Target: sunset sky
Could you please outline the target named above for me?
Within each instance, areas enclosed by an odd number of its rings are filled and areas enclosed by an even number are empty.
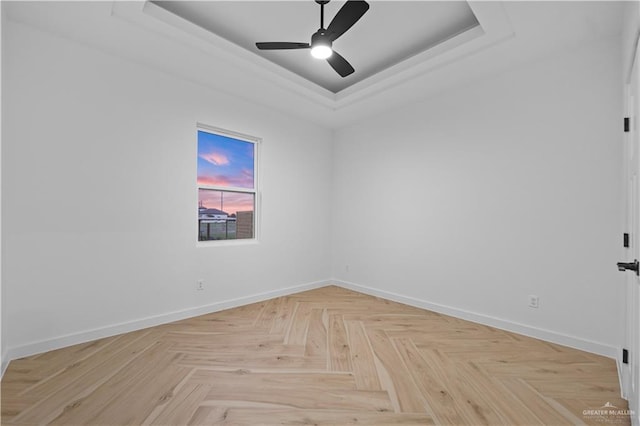
[[[206,207],[219,209],[229,214],[233,214],[239,211],[254,211],[254,195],[250,193],[243,193],[225,192],[210,190],[199,189],[199,201]]]
[[[225,188],[254,188],[254,144],[236,139],[202,131],[198,131],[198,153],[197,178],[198,186],[215,186]],[[230,214],[240,211],[254,211],[254,194],[226,192],[211,190],[199,189],[199,199],[205,207],[220,209],[222,200],[223,210]]]

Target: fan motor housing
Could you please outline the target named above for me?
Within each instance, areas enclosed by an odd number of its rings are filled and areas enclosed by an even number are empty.
[[[327,34],[325,29],[319,29],[317,32],[312,35],[311,40],[311,46],[313,47],[317,45],[325,45],[331,48],[332,46],[332,42]]]

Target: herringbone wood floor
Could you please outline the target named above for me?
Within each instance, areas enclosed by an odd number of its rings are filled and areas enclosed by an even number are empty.
[[[263,424],[502,424],[515,425],[596,424],[617,419],[584,416],[583,410],[600,408],[608,402],[620,408],[628,407],[620,397],[615,362],[609,359],[335,287],[327,287],[28,357],[11,362],[2,382],[2,424],[122,425],[159,424],[165,425],[220,424],[252,425]]]

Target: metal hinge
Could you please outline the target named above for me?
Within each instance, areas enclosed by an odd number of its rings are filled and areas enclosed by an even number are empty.
[[[630,118],[628,117],[624,117],[624,132],[629,132],[630,130]]]
[[[629,363],[628,356],[629,354],[628,349],[622,349],[622,361],[624,364],[628,364]]]
[[[632,262],[618,262],[617,265],[619,271],[623,272],[628,270],[633,271],[634,271],[637,276],[640,276],[640,262],[636,259]]]

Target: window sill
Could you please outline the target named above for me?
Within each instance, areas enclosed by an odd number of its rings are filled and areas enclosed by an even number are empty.
[[[255,245],[259,244],[259,240],[255,239],[228,240],[203,241],[196,241],[196,248],[205,247],[221,247],[236,246]]]

